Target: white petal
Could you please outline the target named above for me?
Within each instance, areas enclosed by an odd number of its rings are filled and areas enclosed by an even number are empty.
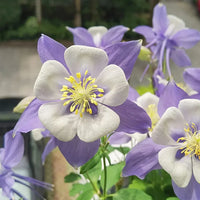
[[[192,157],[193,169],[193,173],[195,178],[198,183],[200,183],[200,160],[196,158],[194,156]]]
[[[106,135],[111,133],[118,128],[120,121],[120,119],[118,115],[113,111],[107,107],[103,105],[99,104],[98,107],[98,114],[94,115],[91,115],[87,113],[85,113],[81,119],[80,123],[78,127],[77,134],[81,140],[85,141],[86,142],[91,142],[96,140]]]
[[[90,47],[77,45],[73,45],[66,50],[64,55],[66,63],[69,69],[73,76],[74,76],[79,72],[84,73],[87,69],[93,78],[97,77],[102,70],[106,67],[108,62],[108,58],[106,52],[100,49],[94,47]]]
[[[143,109],[147,110],[148,106],[152,104],[154,104],[156,107],[157,109],[159,98],[157,96],[152,94],[153,93],[148,92],[146,93],[141,96],[137,98],[137,104],[143,108]]]
[[[77,125],[79,121],[80,117],[80,116],[73,113],[67,113],[66,111],[66,107],[63,106],[61,102],[57,103],[51,103],[43,104],[40,108],[38,114],[39,118],[46,129],[48,129],[52,135],[53,135],[57,138],[62,141],[69,141],[73,139],[76,134],[77,130]]]
[[[177,142],[172,138],[172,134],[179,133],[183,133],[184,135],[184,128],[185,122],[182,114],[179,109],[178,109],[174,107],[169,107],[158,122],[152,133],[152,138],[156,143],[164,145],[177,145]]]
[[[90,27],[88,30],[88,32],[92,35],[93,39],[94,42],[97,47],[99,47],[101,43],[101,40],[104,34],[108,31],[106,27],[102,26],[92,26],[94,27]]]
[[[180,30],[184,29],[185,27],[185,22],[181,19],[176,16],[172,15],[168,15],[169,24],[171,25],[172,23],[174,26],[174,30],[172,34],[174,34]]]
[[[200,120],[200,100],[194,99],[183,99],[185,100],[181,100],[178,106],[182,113],[184,117],[186,122],[189,123],[194,123],[199,124]]]
[[[162,168],[170,174],[174,182],[180,187],[186,187],[188,184],[191,178],[192,174],[192,168],[191,157],[189,156],[184,156],[184,157],[180,159],[176,159],[176,153],[179,148],[179,147],[168,147],[161,150],[158,155],[160,166],[161,164]]]
[[[55,60],[50,60],[48,61],[47,61],[43,64],[40,72],[36,80],[34,87],[34,91],[35,95],[38,99],[45,100],[57,100],[61,98],[62,94],[60,91],[61,87],[62,89],[62,84],[65,80],[64,78],[69,76],[68,72],[62,64]]]
[[[124,73],[122,69],[121,68],[113,64],[106,67],[97,78],[95,84],[96,84],[104,89],[105,89],[105,93],[103,97],[98,99],[97,100],[97,101],[110,106],[116,106],[120,105],[127,99],[128,95],[129,86]]]

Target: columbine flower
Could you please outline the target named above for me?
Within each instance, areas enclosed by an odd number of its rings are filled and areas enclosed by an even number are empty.
[[[67,27],[67,31],[68,30],[73,34],[74,38],[74,44],[79,45],[83,45],[101,48],[104,48],[110,45],[116,44],[117,43],[121,41],[123,37],[125,32],[129,30],[129,28],[128,28],[121,25],[110,28],[109,31],[106,27],[102,26],[96,26],[90,27],[87,31],[87,29],[81,27],[73,28]]]
[[[59,140],[52,136],[45,148],[42,158],[43,162],[47,154],[54,148],[58,146],[60,150],[66,159],[72,166],[77,167],[81,166],[94,156],[98,150],[100,141],[99,139],[93,142],[85,142],[81,140],[76,136],[68,142],[64,142]],[[135,103],[133,103],[127,99],[124,103],[119,106],[114,107],[110,107],[120,118],[120,125],[117,130],[129,133],[132,133],[133,131],[146,132],[150,124],[150,121],[147,115],[142,108],[138,107]],[[136,41],[132,41],[123,43],[110,46],[106,49],[109,57],[109,64],[115,64],[119,66],[123,69],[125,74],[127,78],[131,76],[132,69],[139,53],[141,44]],[[14,136],[21,132],[27,133],[35,129],[41,129],[45,128],[39,119],[38,115],[38,111],[41,106],[46,103],[46,101],[42,101],[36,98],[28,105],[28,106],[22,114],[19,120],[14,128]],[[64,66],[67,71],[69,71],[68,67],[65,62],[64,54],[66,47],[47,36],[42,35],[38,42],[38,52],[43,63],[49,60],[55,60],[59,62]],[[63,79],[65,82],[67,81]]]
[[[47,189],[52,189],[52,185],[47,183],[42,182],[38,180],[18,174],[13,171],[13,168],[18,165],[21,160],[23,156],[24,150],[24,142],[23,138],[21,134],[17,134],[14,138],[13,135],[13,131],[10,131],[5,134],[4,139],[4,148],[0,148],[0,188],[2,188],[2,192],[4,196],[8,197],[10,199],[15,199],[16,196],[22,198],[22,199],[26,199],[23,194],[19,191],[18,191],[13,187],[15,183],[23,185],[31,189],[39,198],[44,199],[30,184],[36,185]]]
[[[193,99],[185,99],[180,101],[178,108],[172,107],[165,112],[152,133],[152,138],[157,144],[166,145],[158,154],[159,162],[163,169],[167,171],[171,176],[176,185],[180,188],[186,188],[189,184],[191,180],[195,182],[200,182],[200,145],[200,136],[199,132],[200,120],[199,116],[200,110],[200,101]],[[192,178],[194,175],[194,181]],[[186,199],[185,197],[181,199]]]
[[[128,83],[123,72],[120,67],[113,65],[106,66],[108,62],[108,58],[105,52],[102,50],[91,47],[81,46],[70,46],[65,52],[65,60],[69,70],[69,73],[67,70],[62,64],[55,60],[50,60],[44,63],[36,81],[34,89],[36,97],[41,100],[53,102],[43,104],[40,108],[38,114],[40,119],[43,124],[50,132],[53,135],[62,141],[70,141],[77,135],[82,140],[86,142],[92,142],[103,136],[113,132],[119,126],[120,120],[118,115],[105,105],[110,106],[117,106],[123,103],[126,99],[128,95]]]
[[[190,66],[191,62],[189,58],[183,49],[188,49],[195,45],[196,43],[200,41],[200,35],[199,31],[191,29],[185,28],[185,24],[182,20],[175,16],[171,15],[167,15],[166,7],[160,3],[155,6],[153,16],[153,28],[146,26],[139,26],[132,30],[141,34],[145,37],[148,44],[147,47],[151,47],[152,52],[153,50],[153,55],[152,59],[159,59],[159,70],[162,71],[162,63],[164,59],[164,55],[166,50],[166,65],[170,78],[171,74],[169,63],[170,57],[175,63],[175,64],[181,67]]]

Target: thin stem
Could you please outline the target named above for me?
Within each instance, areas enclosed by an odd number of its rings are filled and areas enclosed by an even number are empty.
[[[107,191],[106,192],[107,182],[107,171],[106,162],[106,158],[103,152],[103,160],[104,174],[104,188],[103,193],[104,199],[106,199]]]
[[[86,175],[92,186],[97,195],[100,195],[100,191],[99,190],[95,185],[91,179],[88,173],[86,171]]]

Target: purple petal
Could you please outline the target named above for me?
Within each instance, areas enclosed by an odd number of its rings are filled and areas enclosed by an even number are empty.
[[[10,200],[12,197],[12,186],[13,186],[15,182],[11,175],[12,173],[12,171],[8,171],[7,173],[2,176],[1,175],[0,182],[0,188],[2,188],[2,192],[4,196],[7,196]]]
[[[154,34],[156,33],[154,33],[152,28],[148,26],[137,26],[137,27],[133,29],[133,31],[138,33],[144,36],[146,40],[147,43],[149,43],[154,40],[156,35]]]
[[[63,64],[66,68],[66,66],[64,58],[64,53],[66,49],[67,48],[58,42],[47,36],[42,34],[43,35],[39,38],[38,43],[37,50],[38,48],[38,53],[42,62],[43,63],[48,60],[56,60]]]
[[[113,27],[108,30],[105,34],[106,35],[103,35],[101,43],[102,46],[105,47],[109,45],[112,45],[121,41],[125,33],[126,32],[130,29],[126,27],[121,25],[119,25],[114,27]]]
[[[21,160],[23,156],[24,152],[24,140],[22,135],[20,134],[15,135],[15,137],[13,137],[13,132],[12,130],[8,132],[7,132],[4,137],[4,157],[2,159],[1,163],[4,167],[11,168],[12,168],[18,164]]]
[[[131,87],[129,87],[129,90],[128,99],[133,102],[136,101],[139,96],[138,92],[133,88]]]
[[[183,188],[178,187],[172,180],[172,185],[175,193],[179,199],[184,200],[199,200],[200,194],[200,184],[197,182],[196,181],[192,175],[192,177],[187,187]]]
[[[44,150],[42,154],[42,163],[44,164],[46,157],[53,149],[57,147],[56,141],[55,137],[52,136],[46,145]]]
[[[43,102],[35,98],[29,105],[22,114],[20,118],[15,126],[13,131],[15,134],[19,132],[26,133],[34,129],[39,128],[44,128],[38,117],[38,111],[39,107],[43,104]]]
[[[179,31],[173,36],[172,40],[178,45],[176,46],[182,47],[186,49],[188,49],[192,47],[197,44],[200,40],[200,32],[196,30],[192,29],[184,29]]]
[[[110,46],[104,49],[106,52],[109,58],[109,64],[115,64],[119,66],[123,69],[127,79],[129,79],[133,68],[139,54],[141,46],[141,42],[139,39],[139,41],[121,42]]]
[[[162,34],[164,34],[164,33],[166,30],[168,26],[169,20],[168,22],[167,13],[166,7],[162,4],[160,3],[158,4],[154,7],[153,16],[153,28],[155,32]]]
[[[189,58],[183,49],[175,49],[177,50],[172,50],[170,56],[173,61],[177,66],[182,67],[190,66],[191,64],[190,58]]]
[[[198,68],[189,68],[185,70],[183,74],[184,80],[191,88],[199,92],[200,92],[200,69]]]
[[[123,132],[116,132],[110,136],[109,141],[111,145],[114,144],[123,144],[128,143],[131,139],[132,138],[125,133]]]
[[[176,85],[175,82],[171,81],[173,82],[169,82],[167,86],[164,89],[164,90],[160,96],[159,102],[158,105],[158,112],[161,117],[166,110],[166,109],[173,106],[176,107],[178,106],[180,100],[187,98],[188,98],[188,94]]]
[[[81,27],[73,28],[67,27],[67,31],[68,30],[73,34],[74,44],[77,45],[82,45],[95,47],[95,45],[93,41],[92,35],[89,33],[87,29]]]
[[[120,119],[120,124],[117,130],[115,131],[122,132],[131,133],[136,132],[145,133],[147,132],[149,127],[151,127],[151,121],[149,117],[145,111],[140,107],[136,104],[128,100],[126,100],[122,105],[115,107],[111,107],[112,111],[113,110],[119,115]]]
[[[155,144],[150,137],[146,139],[136,145],[127,155],[126,159],[126,163],[122,173],[123,173],[123,176],[130,176],[135,175],[141,179],[145,179],[143,178],[151,171],[155,169],[159,169],[161,168],[158,162],[158,153],[162,148],[163,146]]]
[[[77,135],[74,139],[68,142],[63,142],[56,139],[56,143],[62,153],[68,162],[74,167],[79,167],[86,163],[89,160],[95,155],[99,148],[100,140],[97,140],[93,142],[88,143],[81,141]]]

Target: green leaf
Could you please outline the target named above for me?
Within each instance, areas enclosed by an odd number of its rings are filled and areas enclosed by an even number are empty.
[[[149,86],[140,86],[137,88],[136,89],[139,94],[139,95],[143,95],[144,93],[149,92],[153,94],[154,94],[154,90],[152,84],[147,85]]]
[[[115,150],[117,150],[121,152],[121,153],[125,155],[126,154],[130,151],[130,148],[128,147],[116,147],[108,146],[107,151],[108,149],[109,153]]]
[[[85,173],[89,170],[96,166],[101,160],[101,156],[100,152],[97,152],[93,158],[91,159],[85,164],[80,168],[80,174],[84,174]]]
[[[123,162],[113,165],[107,167],[107,180],[106,191],[116,184],[120,179],[121,172],[125,164],[126,163]],[[102,187],[104,187],[104,171],[102,171],[101,178],[100,182]]]
[[[175,197],[170,197],[165,200],[179,200],[179,198]]]
[[[78,200],[91,200],[94,194],[94,191],[92,190],[86,190],[85,192],[81,193],[77,199]]]
[[[74,196],[78,194],[80,194],[86,191],[93,190],[93,189],[90,183],[85,184],[81,184],[77,183],[78,184],[73,184],[71,189],[69,193],[71,195],[69,196]]]
[[[128,188],[124,188],[126,189],[122,189],[118,191],[118,192],[113,195],[113,200],[123,200],[121,199],[128,200],[152,200],[151,196],[148,195],[144,192],[140,190]]]
[[[131,182],[133,183],[129,184],[129,188],[136,189],[140,190],[145,191],[145,190],[147,186],[147,184],[145,184],[145,182],[143,180],[136,178]]]
[[[69,183],[76,181],[82,178],[81,177],[80,175],[73,172],[70,173],[70,174],[64,177],[64,182]]]

